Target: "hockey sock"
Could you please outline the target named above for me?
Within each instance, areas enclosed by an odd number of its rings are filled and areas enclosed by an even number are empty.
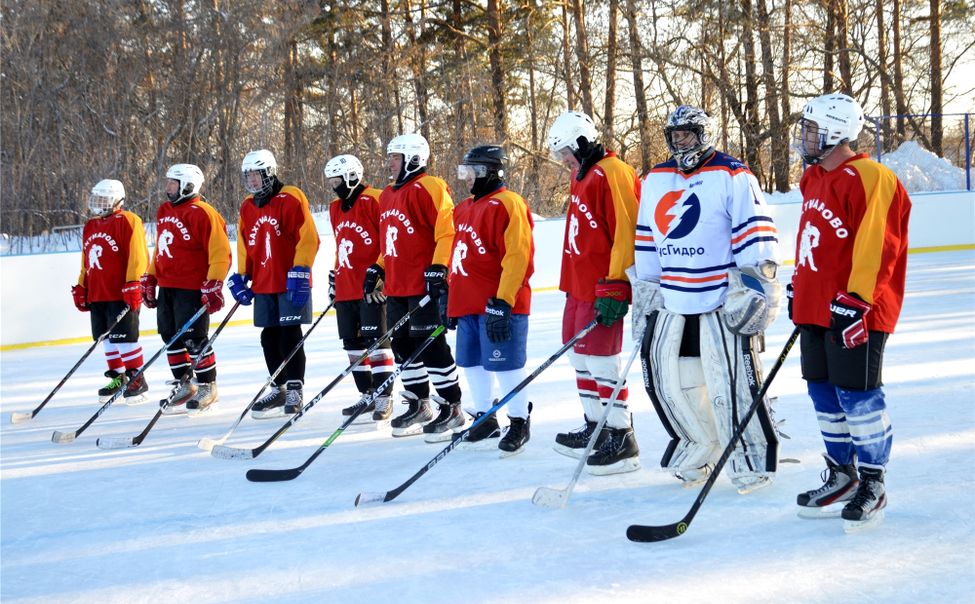
[[[492,405],[493,398],[492,393],[493,380],[491,374],[484,369],[483,366],[463,367],[464,374],[469,386],[471,397],[473,400],[473,407],[475,411],[480,412],[487,411]]]
[[[126,370],[138,370],[144,365],[143,350],[140,344],[136,343],[120,343],[116,345],[121,356],[121,360]]]
[[[353,377],[358,391],[363,394],[369,391],[372,385],[372,370],[369,358],[366,358],[357,366],[353,370]],[[356,361],[365,351],[365,349],[346,348],[348,359],[350,364]]]
[[[167,359],[174,378],[178,380],[182,378],[191,363],[191,359],[189,354],[185,348],[178,344],[179,348],[172,348],[167,351]]]
[[[116,344],[110,343],[107,339],[102,342],[105,355],[109,370],[119,373],[124,373],[124,364]]]
[[[369,360],[372,376],[372,385],[374,388],[379,386],[388,379],[394,369],[393,355],[390,349],[378,348],[371,353]],[[392,391],[393,385],[391,382],[380,395],[388,396]]]
[[[498,372],[492,372],[497,379],[502,394],[505,395],[513,390],[527,375],[527,371],[523,368]],[[529,415],[529,403],[526,389],[522,389],[508,402],[508,416],[527,419]]]

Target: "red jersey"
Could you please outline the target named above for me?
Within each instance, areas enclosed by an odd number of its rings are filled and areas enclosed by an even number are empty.
[[[818,165],[807,168],[800,182],[803,201],[795,258],[793,317],[795,324],[830,325],[830,303],[839,291],[854,293],[873,306],[866,315],[867,329],[892,333],[902,306],[905,285],[908,241],[907,234],[911,203],[907,193],[893,172],[862,154],[858,154],[829,172]]]
[[[156,277],[160,287],[199,290],[206,280],[224,280],[231,265],[231,251],[224,220],[214,208],[200,198],[200,196],[174,205],[168,201],[164,202],[157,211],[157,227],[156,245],[148,272]]]
[[[336,198],[329,206],[329,214],[336,242],[335,281],[336,301],[359,300],[363,298],[363,283],[366,269],[377,262],[380,253],[379,240],[380,190],[372,187],[366,187],[357,197],[349,211],[342,210],[342,200]]]
[[[285,186],[260,209],[254,202],[253,195],[247,195],[241,206],[238,227],[238,272],[253,278],[252,287],[253,293],[268,294],[282,293],[286,291],[287,273],[294,266],[312,267],[320,244],[318,233],[305,194],[295,186]]]
[[[624,270],[634,263],[634,238],[640,186],[634,169],[619,159],[614,152],[608,151],[603,159],[592,166],[581,181],[576,180],[576,170],[571,173],[570,202],[567,214],[561,270],[560,290],[570,294],[577,299],[591,302],[595,300],[595,286],[600,279],[615,280],[627,280]]]
[[[433,263],[447,266],[454,237],[453,204],[449,188],[444,180],[424,173],[414,177],[399,187],[387,186],[380,195],[380,236],[382,251],[380,263],[385,269],[385,295],[406,297],[425,294],[424,270]]]
[[[81,267],[78,284],[87,288],[87,298],[89,302],[119,301],[123,299],[121,291],[125,283],[140,280],[148,265],[148,254],[144,228],[141,219],[131,212],[122,210],[103,218],[92,218],[84,225],[82,242]]]
[[[448,315],[452,317],[484,314],[488,298],[502,299],[511,305],[513,314],[529,314],[531,298],[529,280],[534,270],[533,220],[527,204],[521,196],[502,187],[493,193],[475,200],[472,196],[466,199],[454,209],[455,236],[450,268],[448,303]]]

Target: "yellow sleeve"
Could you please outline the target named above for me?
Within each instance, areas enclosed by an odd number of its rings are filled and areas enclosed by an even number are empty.
[[[210,235],[208,243],[208,255],[209,267],[206,280],[213,280],[224,281],[229,271],[232,260],[230,243],[226,233],[226,223],[217,211],[210,205],[202,202],[198,204],[206,212],[210,225]]]
[[[81,268],[79,276],[76,284],[86,288],[87,264],[87,259],[86,255],[84,251],[84,238],[82,242],[81,259]]]
[[[420,180],[424,188],[428,193],[437,212],[436,222],[434,228],[434,237],[436,244],[431,264],[449,265],[455,233],[455,228],[453,218],[453,211],[454,205],[445,181],[434,177],[425,177]]]
[[[608,273],[605,277],[609,280],[628,280],[624,270],[634,262],[636,213],[638,207],[637,192],[638,183],[634,169],[622,161],[618,160],[601,166],[605,172],[614,211],[615,225]]]
[[[237,226],[237,272],[241,275],[249,275],[247,251],[243,231],[243,216],[240,216]]]
[[[884,255],[884,246],[888,231],[888,218],[897,188],[897,180],[894,173],[871,161],[855,161],[854,163],[863,185],[864,213],[855,237],[852,255],[852,264],[847,291],[856,293],[870,304],[874,304],[874,296]]]
[[[126,282],[139,281],[146,272],[149,264],[147,245],[146,240],[144,226],[140,218],[133,213],[125,211],[123,214],[129,225],[132,231],[129,243],[129,252],[126,273]]]
[[[291,195],[299,201],[303,220],[299,230],[299,240],[296,246],[294,265],[312,267],[319,247],[319,238],[316,225],[310,211],[309,203],[304,193],[295,186],[285,186],[281,191]]]
[[[501,261],[502,270],[497,293],[497,297],[504,300],[513,307],[518,293],[524,283],[526,273],[532,260],[532,229],[527,216],[527,205],[522,197],[509,191],[495,197],[502,202],[509,216],[509,222],[504,234],[505,254]]]

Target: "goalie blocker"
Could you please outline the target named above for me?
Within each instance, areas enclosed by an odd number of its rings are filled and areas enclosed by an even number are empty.
[[[661,466],[690,486],[705,480],[761,387],[760,337],[738,336],[731,331],[716,311],[695,315],[682,315],[659,308],[649,315],[641,352],[643,364],[644,384],[660,420],[671,439],[661,459]],[[746,493],[769,484],[777,466],[778,441],[767,397],[759,406],[730,459],[728,474],[739,492]]]

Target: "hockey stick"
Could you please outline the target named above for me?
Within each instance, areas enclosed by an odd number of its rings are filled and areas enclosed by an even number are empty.
[[[392,328],[365,351],[311,400],[306,404],[271,436],[263,443],[255,448],[247,449],[218,445],[214,446],[211,450],[211,455],[224,459],[252,459],[257,457],[304,416],[307,412],[340,382],[351,373],[384,341],[397,329],[406,323],[415,311],[424,306],[430,301],[430,296],[424,296],[415,307],[405,314]],[[375,391],[381,394],[386,389],[385,381],[383,387]],[[370,404],[379,394],[375,395],[366,405]]]
[[[468,428],[455,434],[448,445],[418,471],[406,481],[397,487],[384,493],[358,493],[355,502],[355,506],[389,502],[397,497],[432,468],[463,441],[473,429],[496,412],[567,351],[579,340],[597,326],[597,319],[593,319],[558,350],[545,361],[528,376],[480,417],[475,420]]]
[[[721,471],[735,449],[738,442],[765,395],[776,374],[784,363],[795,342],[799,338],[800,330],[798,325],[791,334],[771,371],[729,441],[722,454],[687,514],[677,523],[666,525],[632,525],[628,527],[626,535],[629,540],[640,542],[652,542],[661,541],[677,537],[684,534],[716,481]]]
[[[399,364],[391,375],[365,399],[366,404],[356,409],[324,442],[303,464],[294,468],[284,469],[252,469],[247,471],[246,478],[254,482],[269,482],[286,481],[295,479],[343,433],[364,410],[371,403],[389,386],[394,382],[405,366],[413,364],[427,347],[440,335],[446,330],[445,325],[440,325],[429,335],[403,363]],[[304,408],[299,414],[304,413]]]
[[[625,367],[617,380],[609,401],[593,431],[590,437],[568,485],[562,489],[555,489],[547,487],[541,487],[537,488],[532,498],[532,503],[544,507],[555,509],[560,509],[565,507],[593,449],[624,384],[629,371],[641,348],[642,336],[634,349]]]
[[[275,370],[225,434],[218,439],[203,438],[197,443],[197,447],[210,452],[214,446],[221,444],[227,440],[233,433],[250,410],[267,388],[287,365],[326,314],[334,305],[335,301],[333,299],[304,334],[288,355]]]
[[[163,402],[150,421],[140,433],[134,437],[101,437],[96,440],[96,446],[103,449],[115,449],[135,447],[140,445],[154,426],[169,407],[179,391],[192,377],[199,364],[212,349],[212,344],[227,324],[229,320],[239,307],[240,303],[236,302],[227,314],[222,322],[208,339],[206,344],[177,383],[172,391]]]
[[[123,319],[130,310],[130,307],[126,306],[119,314],[116,319],[108,329],[98,337],[72,368],[68,372],[44,400],[34,409],[30,412],[15,412],[11,414],[10,419],[11,423],[20,423],[32,420],[41,410],[54,396],[94,350],[111,332]]]
[[[104,413],[104,411],[123,395],[125,388],[121,388],[105,403],[81,426],[73,432],[67,432],[55,431],[52,435],[52,442],[62,444],[72,442]],[[190,328],[202,314],[206,311],[206,307],[202,306],[177,332],[174,336],[147,361],[131,379],[134,380],[143,375],[146,370],[161,354]]]

